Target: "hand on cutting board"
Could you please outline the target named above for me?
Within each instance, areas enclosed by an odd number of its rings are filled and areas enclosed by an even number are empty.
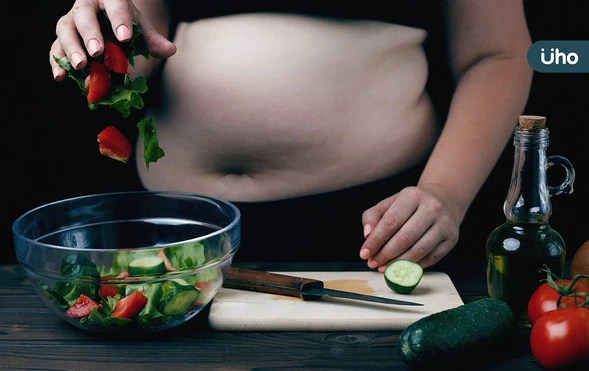
[[[380,202],[363,213],[362,222],[366,239],[360,251],[360,257],[366,260],[369,268],[377,268],[381,273],[391,261],[398,259],[407,259],[418,263],[424,268],[433,265],[449,253],[458,241],[460,218],[455,217],[448,203],[434,187],[427,187],[421,186],[405,188],[398,193]]]

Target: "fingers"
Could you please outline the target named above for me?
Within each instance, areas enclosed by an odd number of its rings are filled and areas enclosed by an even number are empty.
[[[427,255],[423,258],[416,262],[424,268],[428,267],[435,264],[448,254],[453,248],[457,241],[449,240],[445,240],[440,243]]]
[[[156,29],[146,18],[140,11],[136,10],[135,15],[136,13],[135,19],[141,28],[149,51],[151,55],[157,58],[168,58],[175,54],[176,50],[176,46],[157,31]]]
[[[390,239],[409,219],[417,209],[418,204],[416,199],[411,197],[405,197],[401,194],[398,194],[382,201],[374,207],[366,211],[362,218],[366,233],[366,226],[369,225],[370,231],[366,236],[366,239],[360,251],[360,257],[363,259],[368,259],[378,252],[381,247],[387,243]]]
[[[128,42],[132,37],[133,24],[132,24],[135,8],[133,4],[126,0],[113,0],[104,2],[104,8],[108,16],[113,31],[116,38],[121,42]]]
[[[367,261],[367,265],[371,268],[377,268],[381,273],[392,260],[405,259],[417,262],[425,268],[434,264],[445,256],[454,246],[458,240],[459,222],[452,219],[451,214],[439,198],[416,187],[409,187],[398,193],[394,199],[385,200],[365,212],[362,219],[365,226],[370,225],[371,229],[361,249],[360,256]]]
[[[380,244],[381,248],[370,257],[367,263],[370,268],[375,268],[392,260],[404,256],[409,260],[416,261],[428,254],[433,243],[438,241],[440,237],[434,227],[436,222],[435,215],[427,211],[425,207],[419,206],[404,222],[400,227],[393,229],[388,229],[389,223],[386,222],[387,219],[394,219],[393,215],[397,213],[396,209],[389,209],[381,221],[383,228],[383,235],[384,242]],[[374,230],[378,230],[378,226]]]
[[[58,20],[56,27],[56,34],[57,38],[50,48],[50,63],[55,81],[60,81],[64,79],[67,72],[60,68],[54,60],[54,56],[58,58],[67,56],[74,69],[80,70],[88,64],[88,56],[95,57],[101,55],[104,49],[104,39],[97,16],[101,8],[99,4],[103,6],[107,14],[114,35],[121,42],[128,42],[132,37],[134,19],[142,29],[150,54],[155,57],[166,58],[172,56],[176,51],[175,45],[158,32],[151,23],[133,4],[131,0],[77,0],[70,11]]]
[[[87,59],[86,48],[91,56],[101,54],[103,41],[96,15],[99,6],[92,0],[77,0],[71,10],[59,19],[56,26],[56,34],[57,38],[50,49],[50,63],[55,81],[61,81],[65,77],[66,72],[58,66],[53,57],[61,58],[67,56],[74,69],[83,69],[87,64]]]
[[[456,243],[456,241],[450,240],[444,240],[440,241],[439,238],[434,237],[434,233],[429,233],[429,236],[425,235],[413,246],[402,254],[397,257],[386,262],[378,266],[378,271],[383,273],[386,268],[392,261],[404,259],[416,262],[421,265],[424,269],[435,264],[448,254],[452,249]]]
[[[412,229],[410,221],[398,232],[375,254],[370,258],[367,263],[370,268],[375,268],[385,264],[395,259],[405,259],[413,261],[417,261],[426,256],[431,251],[431,246],[435,246],[439,240],[439,236],[437,236],[434,227],[426,231],[419,228]]]
[[[52,71],[53,77],[55,81],[62,81],[66,76],[66,71],[60,67],[58,65],[54,59],[54,56],[58,58],[62,58],[65,54],[58,40],[55,40],[50,49],[49,56],[50,64]]]

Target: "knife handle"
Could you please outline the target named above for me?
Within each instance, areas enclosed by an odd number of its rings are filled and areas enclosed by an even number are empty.
[[[318,299],[320,296],[303,294],[304,291],[310,289],[322,289],[324,285],[322,281],[273,273],[262,271],[231,267],[222,287],[228,288],[276,294],[279,295],[297,297],[306,300]]]

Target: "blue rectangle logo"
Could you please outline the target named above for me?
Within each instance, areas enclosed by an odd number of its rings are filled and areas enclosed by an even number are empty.
[[[589,73],[589,40],[578,41],[568,40],[542,40],[534,43],[528,50],[527,59],[529,64],[535,71],[545,73]]]

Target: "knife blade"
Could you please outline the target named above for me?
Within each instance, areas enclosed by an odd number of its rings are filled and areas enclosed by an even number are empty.
[[[263,271],[231,267],[222,286],[226,288],[268,293],[286,296],[297,297],[305,301],[312,300],[318,300],[324,296],[389,304],[395,305],[418,306],[423,306],[423,304],[414,302],[381,297],[325,288],[323,282],[319,280],[267,272]]]

